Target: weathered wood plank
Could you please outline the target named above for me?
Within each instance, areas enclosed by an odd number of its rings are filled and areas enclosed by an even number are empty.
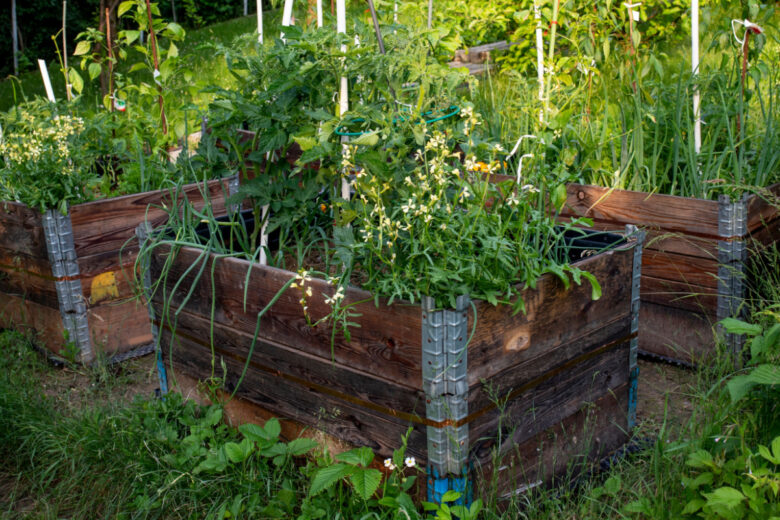
[[[747,228],[749,232],[757,232],[766,222],[775,220],[780,212],[780,183],[776,183],[757,194],[752,195],[748,200],[747,205]]]
[[[0,265],[0,298],[4,298],[7,296],[14,296],[24,298],[38,304],[58,310],[59,306],[55,283],[53,277],[45,277],[20,267]]]
[[[650,194],[625,190],[613,190],[606,188],[572,183],[567,186],[567,201],[562,216],[567,217],[577,216],[591,218],[600,223],[620,226],[631,224],[652,229],[675,233],[685,233],[697,236],[718,237],[718,203],[714,201],[658,194]]]
[[[400,445],[401,437],[411,425],[413,430],[409,438],[409,454],[425,462],[426,452],[426,441],[425,428],[387,415],[380,415],[342,400],[314,391],[310,388],[270,374],[261,370],[249,370],[236,394],[284,418],[289,418],[320,429],[356,446],[368,446],[381,457],[387,457]],[[175,339],[176,345],[171,351],[174,369],[172,373],[174,378],[177,369],[200,379],[211,378],[211,352],[186,340],[182,335]],[[225,377],[226,387],[230,392],[234,389],[243,368],[241,363],[231,358],[224,358],[227,371]],[[169,332],[163,328],[162,333],[164,344],[169,344],[171,340]],[[221,369],[217,367],[216,377],[222,377]]]
[[[399,304],[375,306],[369,292],[354,288],[348,288],[344,304],[358,303],[351,309],[358,315],[350,320],[361,325],[350,329],[351,340],[347,341],[340,332],[331,347],[331,326],[327,323],[311,328],[300,303],[301,293],[300,289],[290,289],[283,294],[261,319],[259,337],[370,373],[383,374],[410,388],[419,388],[421,384],[421,315],[419,306]],[[211,263],[196,284],[192,272],[181,285],[178,292],[170,295],[174,308],[178,307],[187,291],[194,290],[187,307],[194,313],[209,317],[213,298],[215,311],[215,321],[253,336],[256,326],[256,316],[295,273],[266,266],[252,265],[244,301],[244,282],[251,264],[247,261],[233,258],[224,258],[216,261],[213,275],[215,290],[211,288]],[[313,289],[313,296],[307,299],[308,313],[311,320],[317,320],[330,313],[330,307],[324,303],[325,298],[333,294],[334,289],[323,280],[313,279],[306,284]],[[201,254],[200,249],[182,248],[163,283],[170,291],[186,270]],[[153,279],[159,279],[166,252],[162,248],[154,254],[151,265]],[[159,304],[161,296],[158,291],[154,301]]]
[[[146,219],[154,227],[161,225],[167,218],[167,213],[160,207],[164,204],[170,207],[176,194],[169,190],[160,190],[73,205],[70,210],[74,236],[74,244],[78,257],[84,257],[113,251],[117,253],[125,247],[130,251],[137,247],[134,234],[136,227]],[[208,183],[208,193],[215,215],[224,214],[224,202],[227,191],[227,180],[215,180]],[[202,208],[205,204],[202,197],[202,184],[192,184],[184,187],[183,193],[193,204],[197,208]]]
[[[474,471],[483,477],[474,480],[481,485],[475,495],[485,497],[497,495],[502,498],[524,492],[530,487],[551,483],[556,475],[566,479],[588,470],[586,464],[608,455],[628,440],[626,429],[628,394],[627,384],[603,396],[590,405],[584,405],[575,413],[552,427],[517,445],[513,445],[506,455],[477,466]]]
[[[689,256],[712,260],[717,260],[718,240],[713,238],[701,238],[681,233],[671,233],[660,231],[655,231],[646,229],[645,251],[656,251]]]
[[[113,303],[94,306],[87,309],[87,317],[93,349],[99,349],[107,355],[126,352],[153,342],[147,307],[142,302],[134,301],[128,301],[123,303]]]
[[[665,252],[650,249],[643,252],[642,275],[660,279],[668,280],[702,287],[717,288],[718,284],[718,259],[710,259]]]
[[[471,454],[476,462],[487,463],[493,453],[499,426],[502,430],[501,435],[507,442],[502,447],[501,455],[512,450],[515,445],[520,444],[569,417],[586,404],[594,402],[627,383],[629,374],[629,342],[627,341],[613,349],[586,360],[570,370],[565,370],[509,401],[504,409],[494,408],[469,425]],[[623,420],[622,425],[627,429],[627,422]]]
[[[341,365],[314,355],[260,338],[256,343],[251,359],[254,363],[249,370],[261,370],[286,376],[292,379],[308,381],[312,384],[391,410],[395,410],[405,414],[425,416],[425,397],[421,389],[413,390],[397,384],[380,373],[365,373],[349,365]],[[252,336],[243,332],[234,330],[219,323],[213,323],[213,344],[217,359],[229,357],[244,363],[248,356],[252,341]],[[168,331],[206,349],[210,349],[210,339],[203,334],[212,327],[208,319],[183,311],[179,315],[175,325],[166,325]],[[160,309],[157,305],[154,311],[159,315]]]
[[[633,249],[615,250],[590,257],[577,264],[580,268],[593,274],[602,286],[602,298],[592,301],[590,284],[585,280],[581,286],[573,285],[568,291],[559,279],[548,275],[538,281],[536,289],[523,291],[527,313],[519,313],[513,316],[507,307],[494,307],[485,302],[477,302],[477,328],[468,351],[469,381],[473,383],[568,342],[575,338],[598,330],[607,322],[630,313],[631,288],[629,282],[633,264]],[[613,283],[614,279],[624,281],[620,283]]]
[[[714,336],[713,327],[715,319],[702,314],[648,302],[641,302],[640,311],[639,350],[645,352],[683,361],[692,364],[705,362],[714,356]]]
[[[47,257],[42,258],[6,248],[0,247],[0,270],[6,270],[23,271],[33,275],[37,275],[46,278],[53,279],[53,274],[51,269],[51,265]]]
[[[0,201],[0,248],[25,254],[35,258],[48,259],[45,237],[42,224],[42,217],[40,213],[20,203]]]
[[[642,275],[641,282],[641,303],[650,302],[678,309],[683,309],[695,312],[714,315],[717,309],[717,287],[706,287],[670,280],[666,280]]]
[[[64,330],[61,315],[58,309],[38,304],[30,300],[11,295],[3,295],[0,299],[0,328],[13,329],[32,334],[36,342],[46,346],[56,354],[60,352],[64,345]]]
[[[618,345],[629,340],[631,327],[631,314],[616,317],[611,321],[603,322],[599,328],[586,335],[580,336],[562,345],[555,345],[546,350],[535,352],[533,348],[519,353],[517,363],[499,372],[494,372],[489,378],[475,381],[469,387],[469,411],[474,414],[491,405],[491,392],[500,391],[502,395],[513,392],[524,391],[523,395],[531,395],[533,391],[532,386],[541,384],[545,378],[549,378],[559,371],[567,371],[579,372],[583,359],[602,348],[611,349],[612,355],[616,355],[613,349],[619,349]]]

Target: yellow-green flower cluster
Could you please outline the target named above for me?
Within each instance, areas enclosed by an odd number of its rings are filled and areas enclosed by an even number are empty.
[[[46,124],[41,124],[41,120],[36,118],[28,112],[22,110],[20,123],[18,128],[6,133],[0,143],[0,153],[5,159],[7,166],[14,168],[22,167],[33,168],[38,164],[45,162],[48,166],[59,165],[58,171],[50,171],[49,174],[71,174],[74,166],[69,162],[70,156],[69,139],[84,130],[84,122],[81,118],[68,115],[57,115]]]

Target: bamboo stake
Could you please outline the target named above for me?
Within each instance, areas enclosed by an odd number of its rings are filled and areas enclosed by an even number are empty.
[[[12,28],[12,47],[13,57],[14,75],[18,75],[18,34],[17,21],[16,4],[16,0],[12,0],[11,8]]]
[[[428,10],[427,23],[427,27],[428,29],[432,28],[433,5],[433,0],[428,0]]]
[[[157,43],[155,33],[153,26],[153,22],[151,13],[150,0],[146,0],[146,4],[149,26],[149,39],[152,49],[154,69],[154,79],[157,84],[158,96],[158,101],[160,109],[163,135],[167,135],[167,123],[164,110],[162,91],[162,85],[157,81],[160,74],[159,69],[159,64],[157,50]]]
[[[538,95],[541,106],[539,114],[539,119],[540,123],[544,123],[544,116],[546,111],[544,91],[544,68],[543,43],[541,17],[541,11],[536,1],[534,1],[534,14],[536,21],[536,41],[537,63],[537,78],[539,86],[539,90]]]
[[[107,50],[109,59],[108,62],[108,81],[109,111],[113,111],[114,107],[113,78],[113,55],[110,22],[109,10],[108,6],[105,10],[106,32]]]
[[[68,101],[72,100],[71,84],[69,79],[68,68],[67,36],[66,30],[67,10],[67,0],[63,0],[63,13],[62,17],[63,21],[62,26],[62,47],[63,65],[66,88],[66,96]]]

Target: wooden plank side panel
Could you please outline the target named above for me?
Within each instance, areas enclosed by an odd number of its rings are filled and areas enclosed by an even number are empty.
[[[87,318],[93,349],[98,349],[109,355],[126,352],[152,343],[153,339],[147,308],[145,304],[137,301],[128,301],[123,303],[116,303],[104,304],[88,308],[87,313]]]
[[[42,221],[42,216],[39,212],[19,203],[0,201],[0,247],[6,250],[25,254],[38,259],[48,259],[48,255]]]
[[[61,315],[59,310],[47,306],[41,305],[27,299],[11,295],[3,295],[0,299],[0,328],[13,329],[32,334],[36,341],[56,353],[60,352],[64,345],[64,329]]]
[[[127,255],[137,251],[138,245],[135,239],[135,228],[146,219],[154,228],[160,225],[167,219],[167,213],[160,207],[164,204],[170,208],[173,204],[174,193],[170,190],[159,190],[74,205],[70,209],[76,253],[80,258],[114,251],[118,258],[118,251],[125,251]],[[216,180],[207,182],[208,193],[215,215],[225,214],[225,195],[228,191],[227,180]],[[183,193],[198,209],[205,205],[202,192],[202,184],[192,184],[184,187]]]
[[[380,458],[389,456],[400,444],[402,435],[413,425],[413,430],[409,438],[409,454],[424,462],[426,455],[426,440],[425,427],[387,415],[379,414],[268,373],[264,371],[249,370],[238,389],[237,395],[283,418],[288,418],[325,431],[344,441],[357,446],[369,446]],[[189,342],[181,335],[175,339],[175,347],[171,350],[173,365],[171,376],[174,380],[177,369],[199,379],[211,378],[211,351]],[[244,365],[231,358],[225,358],[225,386],[230,392],[234,389]],[[164,345],[172,342],[169,332],[163,328],[162,334]],[[223,377],[221,368],[217,367],[216,377]]]
[[[642,275],[660,279],[703,287],[718,289],[718,263],[717,258],[709,259],[665,252],[650,249],[643,252],[642,263]]]
[[[684,361],[691,364],[707,362],[715,354],[713,326],[715,319],[699,313],[643,301],[640,307],[639,332],[639,350],[648,353]]]
[[[644,305],[645,302],[659,304],[674,308],[687,310],[714,316],[717,310],[717,287],[707,287],[670,280],[661,279],[642,275],[641,280],[641,300]]]
[[[475,413],[489,406],[496,394],[503,396],[518,394],[522,392],[523,396],[531,394],[535,387],[554,377],[560,372],[580,370],[582,363],[590,357],[596,357],[601,349],[616,349],[631,338],[631,315],[628,314],[602,324],[602,327],[586,335],[578,337],[564,344],[543,352],[536,356],[525,360],[492,376],[487,380],[478,380],[471,385],[469,391],[469,411]]]
[[[342,394],[357,400],[373,403],[379,407],[417,416],[425,416],[425,398],[422,390],[412,390],[397,384],[382,374],[369,374],[345,365],[335,364],[331,361],[270,341],[260,339],[255,344],[248,370],[264,371],[292,380],[306,381],[314,387],[321,387],[325,393]],[[212,333],[209,320],[185,311],[179,314],[176,324],[165,327],[170,336],[180,337],[183,344],[193,344],[210,351],[209,335],[213,333],[215,359],[234,359],[242,364],[246,363],[252,343],[252,336],[218,323],[214,324]],[[161,309],[157,305],[155,312],[159,314]],[[176,355],[187,356],[186,351]]]
[[[39,257],[30,255],[26,253],[2,247],[0,247],[0,270],[5,271],[21,271],[26,272],[32,275],[37,275],[46,278],[53,279],[51,265],[47,257]]]
[[[18,297],[26,299],[36,303],[59,311],[59,303],[54,279],[51,277],[45,277],[28,271],[24,268],[19,268],[12,266],[0,265],[0,298],[11,297]]]
[[[568,217],[578,216],[591,218],[600,223],[614,224],[618,227],[629,224],[667,232],[718,237],[718,202],[714,201],[658,194],[652,194],[571,183],[567,187],[567,202],[561,216]]]
[[[558,476],[561,482],[570,482],[572,478],[588,469],[587,464],[600,459],[623,445],[629,438],[625,427],[628,402],[628,389],[626,384],[604,395],[590,405],[585,405],[559,423],[516,446],[503,456],[483,464],[475,470],[483,478],[475,478],[481,485],[477,492],[478,496],[508,496],[537,485],[549,484]],[[497,479],[491,479],[495,473]]]
[[[309,324],[327,315],[331,310],[324,300],[335,291],[325,280],[313,279],[306,284],[313,289],[312,297],[307,298],[309,322],[304,314],[300,300],[302,293],[300,289],[288,289],[274,304],[262,318],[259,329],[259,337],[293,348],[300,349],[310,354],[369,373],[382,374],[404,386],[415,389],[421,388],[421,314],[419,306],[399,304],[375,306],[369,293],[355,288],[348,289],[344,304],[356,303],[352,310],[356,315],[349,319],[361,326],[350,328],[351,340],[347,341],[343,334],[337,333],[331,347],[332,324],[326,323],[313,327]],[[281,288],[295,273],[232,258],[217,259],[213,274],[215,291],[211,286],[211,262],[196,284],[194,272],[185,278],[178,291],[170,296],[174,309],[179,305],[191,287],[193,292],[187,304],[188,311],[203,316],[210,316],[213,299],[215,311],[214,318],[216,322],[247,334],[254,335],[258,314],[276,295]],[[196,261],[202,251],[190,248],[182,248],[163,282],[169,292],[182,277],[186,269]],[[153,279],[159,279],[163,265],[165,252],[161,248],[154,256],[151,265]],[[161,289],[155,296],[155,304],[161,304]],[[251,265],[251,275],[245,290],[246,274]]]
[[[585,280],[581,286],[574,284],[568,291],[559,279],[549,275],[540,279],[535,290],[524,291],[526,312],[513,315],[506,306],[494,307],[484,302],[477,303],[477,327],[468,351],[469,381],[471,385],[482,379],[488,379],[495,374],[541,355],[578,337],[586,335],[600,328],[606,323],[630,313],[631,279],[633,260],[633,249],[613,251],[590,257],[577,265],[594,275],[603,288],[600,300],[592,300],[590,284]]]
[[[585,361],[569,370],[565,370],[511,400],[503,410],[496,408],[486,413],[470,424],[469,433],[471,452],[474,461],[485,465],[495,454],[498,430],[501,426],[504,443],[498,456],[510,452],[513,446],[521,444],[564,420],[589,403],[595,402],[620,388],[627,390],[629,375],[629,342],[627,341],[617,347]],[[627,408],[618,422],[627,429]]]
[[[780,211],[780,183],[776,183],[757,194],[752,195],[748,200],[747,205],[747,226],[749,234],[757,231],[767,223],[778,218]]]

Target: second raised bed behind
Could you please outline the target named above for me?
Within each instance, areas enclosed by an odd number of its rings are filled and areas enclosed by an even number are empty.
[[[704,363],[716,354],[713,325],[724,318],[740,316],[745,309],[748,263],[766,247],[780,241],[780,184],[775,184],[761,195],[753,194],[732,202],[725,194],[716,201],[605,188],[587,185],[570,184],[562,218],[587,217],[592,219],[597,229],[613,229],[626,225],[634,225],[646,230],[645,252],[643,256],[639,350],[660,359],[689,364]],[[734,359],[741,350],[743,338],[729,334],[725,339]]]
[[[203,252],[198,248],[158,246],[151,257],[150,280],[161,280],[151,304],[170,376],[180,372],[201,379],[224,377],[225,389],[234,390],[245,365],[248,369],[236,395],[276,414],[322,430],[355,445],[369,446],[382,456],[389,456],[409,427],[408,453],[429,466],[428,493],[435,500],[448,488],[463,489],[469,471],[491,471],[495,464],[506,492],[553,478],[582,455],[592,458],[614,450],[626,440],[634,421],[636,393],[636,340],[641,252],[634,237],[613,250],[582,259],[576,264],[596,276],[604,292],[600,300],[592,300],[589,284],[566,289],[560,280],[548,274],[541,278],[536,289],[524,291],[527,313],[512,314],[511,308],[473,301],[477,319],[467,296],[458,299],[457,309],[435,310],[429,302],[375,306],[369,292],[350,287],[344,301],[357,303],[350,342],[338,333],[332,346],[330,326],[309,327],[302,311],[299,290],[287,290],[261,319],[254,353],[250,354],[258,314],[295,273],[232,258],[208,257],[207,274],[196,279],[198,268],[186,273]],[[314,290],[307,302],[309,316],[315,320],[331,311],[325,300],[335,289],[324,281],[315,279],[306,284]],[[472,342],[466,344],[474,326]]]

